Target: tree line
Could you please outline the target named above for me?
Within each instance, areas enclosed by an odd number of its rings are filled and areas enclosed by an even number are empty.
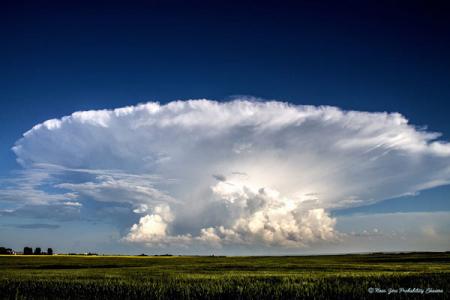
[[[0,247],[0,255],[11,255],[15,254],[15,251],[10,248]]]
[[[24,247],[23,254],[26,255],[53,255],[53,249],[48,247],[47,252],[43,252],[40,247],[36,247],[34,250],[30,247]]]

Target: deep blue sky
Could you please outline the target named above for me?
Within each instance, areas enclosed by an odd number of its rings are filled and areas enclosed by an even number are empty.
[[[400,112],[413,123],[443,133],[444,139],[450,139],[450,123],[447,118],[450,104],[450,8],[442,1],[296,1],[288,2],[204,1],[155,1],[126,3],[113,1],[74,3],[42,1],[5,1],[0,10],[0,27],[2,46],[0,50],[0,121],[0,175],[5,176],[12,170],[19,168],[10,149],[23,133],[39,122],[81,110],[119,107],[152,100],[164,102],[177,99],[202,98],[225,100],[235,95],[249,95],[269,99],[283,100],[299,104],[332,105],[354,110]],[[450,188],[442,187],[423,194],[429,200],[416,202],[416,210],[449,210],[448,198]],[[390,203],[389,209],[408,210],[405,200]],[[383,204],[378,204],[373,211],[387,211]]]

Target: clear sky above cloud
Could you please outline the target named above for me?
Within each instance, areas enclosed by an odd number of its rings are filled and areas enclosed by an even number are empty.
[[[29,243],[69,251],[132,252],[143,251],[190,253],[297,253],[398,250],[448,250],[450,157],[448,111],[450,68],[450,24],[443,4],[380,1],[331,3],[215,3],[199,2],[183,3],[109,4],[93,2],[68,6],[63,3],[7,3],[0,13],[2,36],[6,46],[0,49],[1,78],[0,143],[0,237],[2,242],[19,249]],[[183,102],[176,99],[206,99]]]

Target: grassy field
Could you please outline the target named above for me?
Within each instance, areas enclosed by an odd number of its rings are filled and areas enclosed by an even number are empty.
[[[450,253],[412,253],[410,254],[389,254],[281,257],[180,257],[84,256],[0,256],[0,298],[5,299],[200,299],[379,299],[383,298],[396,299],[448,299],[450,288]],[[428,288],[444,290],[442,293],[426,293]],[[387,294],[389,288],[397,289],[397,293]],[[414,288],[424,290],[423,294],[412,292]]]

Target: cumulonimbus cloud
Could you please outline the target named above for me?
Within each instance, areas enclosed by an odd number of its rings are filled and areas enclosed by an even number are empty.
[[[386,199],[415,193],[421,190],[450,183],[450,144],[439,140],[439,134],[414,127],[399,113],[374,113],[342,110],[336,107],[295,105],[274,101],[263,102],[240,100],[221,102],[206,100],[173,101],[167,104],[149,103],[111,110],[83,111],[58,119],[52,119],[35,126],[20,139],[13,148],[19,163],[29,170],[39,165],[56,166],[61,169],[94,174],[95,178],[89,181],[67,182],[67,177],[54,187],[98,201],[130,203],[141,218],[122,240],[151,244],[204,242],[214,244],[234,243],[297,246],[324,240],[336,240],[335,221],[328,213],[331,209],[365,205]]]

